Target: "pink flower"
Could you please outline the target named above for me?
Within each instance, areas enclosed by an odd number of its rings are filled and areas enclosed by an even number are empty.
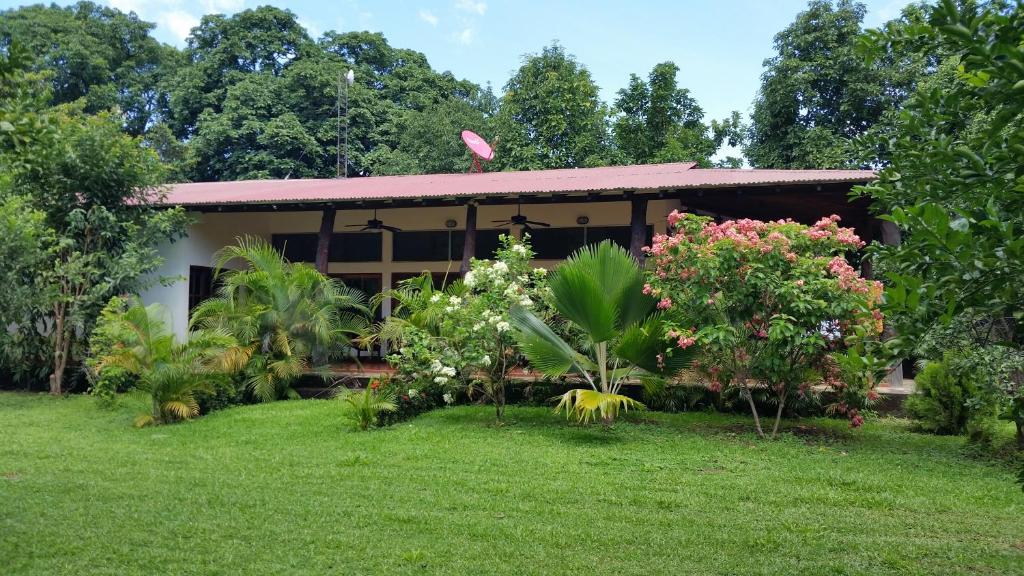
[[[683,214],[677,210],[673,210],[667,217],[669,227],[675,227],[679,221],[683,220]]]
[[[653,291],[652,287],[649,283],[645,283],[643,287],[642,292],[644,295],[651,295]]]
[[[685,349],[691,346],[695,343],[695,339],[691,337],[684,337],[686,336],[678,338],[677,344],[680,349]]]
[[[801,287],[805,285],[805,281],[803,279],[799,279],[795,281],[796,286]]]
[[[672,302],[671,298],[665,297],[660,300],[657,304],[657,308],[662,310],[666,310],[672,307]]]

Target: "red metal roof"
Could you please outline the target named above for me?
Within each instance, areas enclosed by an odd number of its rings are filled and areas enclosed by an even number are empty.
[[[613,191],[626,190],[634,191],[795,184],[834,183],[863,183],[875,178],[870,170],[776,170],[754,169],[698,169],[693,162],[663,164],[529,171],[370,177],[339,179],[260,180],[179,184],[171,186],[163,203],[187,206],[348,201],[361,201],[481,196]]]

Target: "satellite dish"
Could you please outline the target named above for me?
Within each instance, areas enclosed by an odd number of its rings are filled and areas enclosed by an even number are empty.
[[[475,133],[469,130],[463,130],[461,134],[462,139],[467,147],[471,152],[473,156],[473,166],[469,169],[471,171],[484,172],[479,160],[490,161],[494,159],[494,152],[491,146],[481,137]]]

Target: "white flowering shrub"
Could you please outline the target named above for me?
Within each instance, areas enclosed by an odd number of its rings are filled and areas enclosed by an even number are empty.
[[[411,385],[443,387],[446,391],[445,403],[455,402],[452,392],[465,391],[470,397],[479,394],[495,405],[497,418],[503,418],[506,385],[513,370],[525,366],[525,361],[516,346],[508,316],[510,308],[514,305],[529,308],[539,315],[548,316],[551,310],[546,304],[548,293],[545,269],[531,267],[530,263],[534,255],[526,237],[521,241],[504,234],[494,260],[473,260],[470,268],[460,285],[443,292],[434,292],[420,300],[424,308],[419,317],[431,320],[418,326],[409,323],[403,328],[399,350],[387,359]]]

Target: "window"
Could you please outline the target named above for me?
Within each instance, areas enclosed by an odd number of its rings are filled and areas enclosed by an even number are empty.
[[[530,233],[532,246],[536,254],[537,259],[561,260],[566,258],[579,248],[585,245],[593,245],[607,239],[627,249],[630,243],[631,230],[629,226],[614,226],[600,227],[555,228],[534,228]],[[646,243],[650,243],[652,235],[652,226],[647,226]]]
[[[420,262],[461,261],[463,253],[465,234],[464,230],[444,230],[442,231],[405,231],[394,233],[393,240],[393,260],[399,262]],[[499,245],[498,237],[503,230],[477,230],[476,235],[475,258],[491,258]]]
[[[188,304],[190,314],[194,308],[214,294],[216,287],[216,283],[214,279],[214,268],[203,266],[190,266],[189,275]]]
[[[347,286],[359,290],[365,294],[367,301],[374,296],[382,292],[382,275],[370,273],[363,274],[355,273],[350,273],[346,274],[332,274],[331,277],[341,280]],[[375,320],[382,320],[380,309],[378,307]]]
[[[382,233],[367,232],[339,233],[335,232],[332,236],[329,247],[329,262],[379,262],[382,258]],[[293,262],[315,262],[317,242],[317,234],[306,233],[304,234],[273,234],[272,239],[272,244],[275,249],[282,253],[285,258]]]

